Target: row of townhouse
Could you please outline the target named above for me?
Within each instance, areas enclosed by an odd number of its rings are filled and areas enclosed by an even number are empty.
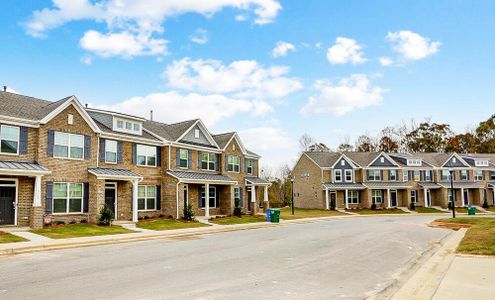
[[[482,205],[485,201],[491,205],[495,205],[495,154],[419,153],[350,152],[306,152],[301,155],[292,172],[294,183],[294,202],[296,207],[329,209],[334,206],[339,209],[370,208],[373,203],[382,208],[409,207],[412,202],[419,207],[439,206],[446,209],[454,194],[456,206]],[[453,175],[453,193],[451,187],[451,171]]]
[[[39,228],[48,223],[59,221],[97,221],[101,207],[105,204],[115,212],[116,220],[136,222],[139,218],[163,215],[178,218],[182,216],[184,205],[191,204],[196,215],[231,214],[237,202],[247,212],[255,213],[268,205],[268,187],[270,183],[258,177],[260,156],[246,149],[236,132],[211,135],[200,119],[171,124],[166,124],[125,114],[85,107],[73,96],[53,102],[6,92],[0,92],[0,225],[13,225]]]

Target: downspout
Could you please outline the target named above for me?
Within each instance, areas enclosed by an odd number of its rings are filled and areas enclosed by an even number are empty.
[[[96,167],[99,167],[99,158],[100,148],[99,150],[100,146],[100,135],[96,136],[98,137],[97,140],[97,150],[96,159],[97,157],[96,163]]]
[[[179,219],[179,184],[182,182],[179,180],[176,185],[176,217],[177,215],[176,219]]]
[[[168,148],[168,170],[171,170],[171,143],[169,143]]]

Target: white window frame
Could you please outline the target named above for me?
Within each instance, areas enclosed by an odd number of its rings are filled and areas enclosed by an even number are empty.
[[[52,198],[52,214],[57,215],[83,214],[84,209],[84,184],[82,183],[68,182],[55,182],[53,183]],[[55,212],[55,200],[61,199],[65,199],[61,197],[55,197],[55,185],[57,185],[58,184],[67,185],[67,193],[65,197],[66,205],[66,207],[65,212]],[[75,212],[70,212],[70,199],[78,199],[80,198],[71,197],[70,192],[70,186],[73,185],[80,185],[81,187],[81,198],[80,196],[81,204],[81,211]]]
[[[138,185],[138,211],[142,211],[140,212],[147,211],[156,211],[157,209],[157,201],[158,193],[156,185]],[[155,189],[154,206],[152,209],[148,208],[148,201],[149,199],[153,199],[152,197],[148,196],[148,189],[151,189],[149,188],[153,188]],[[145,189],[145,194],[144,198],[143,197],[139,197],[139,188],[141,187]],[[139,209],[139,199],[143,199],[144,199],[144,209]]]
[[[334,182],[342,182],[343,177],[342,176],[342,170],[340,169],[335,169],[334,172]],[[339,179],[336,178],[338,177]]]
[[[210,200],[213,199],[214,199],[214,204],[216,205],[212,206],[210,204],[209,208],[216,208],[218,207],[218,203],[216,186],[209,186],[210,191],[214,190],[214,196],[212,197],[210,192],[210,195]],[[200,190],[201,196],[201,204],[205,203],[202,205],[201,209],[205,209],[206,199],[205,194],[206,188],[203,184],[203,186],[201,186],[201,192]]]
[[[417,190],[411,190],[410,193],[411,203],[417,203]]]
[[[135,135],[142,135],[142,124],[139,122],[132,120],[124,118],[117,117],[113,117],[113,130],[119,132],[129,133]]]
[[[489,176],[490,180],[495,180],[495,171],[490,171]]]
[[[382,190],[372,190],[372,203],[378,204],[382,204],[383,202],[383,195]],[[378,200],[379,198],[379,202]]]
[[[345,182],[352,182],[353,180],[353,170],[351,169],[345,169],[344,172],[344,178]]]
[[[450,172],[451,171],[443,169],[445,170],[441,170],[441,181],[446,181],[450,180]]]
[[[215,153],[207,152],[202,152],[201,155],[202,155],[201,160],[201,166],[200,166],[202,170],[215,171],[217,162],[216,161],[216,155]],[[207,168],[203,168],[203,164],[206,163]],[[204,160],[204,156],[206,155],[207,160]],[[211,168],[211,164],[213,164],[213,168]]]
[[[254,161],[250,159],[246,160],[246,173],[249,174],[253,174],[254,172],[253,173],[254,169],[253,167],[254,165]]]
[[[416,181],[417,182],[421,180],[421,174],[420,170],[414,170],[413,173],[413,177],[414,181]]]
[[[155,146],[151,146],[147,145],[137,144],[136,147],[136,165],[140,166],[149,167],[156,167],[157,165],[157,151]],[[148,158],[152,158],[153,157],[155,158],[153,166],[152,164],[148,164]],[[139,158],[140,156],[145,158],[145,162],[144,164],[140,164],[139,162]],[[153,150],[154,155],[148,155],[147,151],[144,149],[150,149],[150,153],[152,148]],[[140,154],[140,150],[145,152]]]
[[[403,173],[403,179],[404,183],[405,181],[409,181],[409,172],[408,170],[404,170]]]
[[[469,177],[468,173],[468,170],[462,169],[460,172],[460,180],[466,181],[466,179],[467,181]]]
[[[487,160],[475,160],[475,166],[478,167],[488,167],[489,165],[489,161]]]
[[[381,170],[377,169],[368,169],[367,176],[367,180],[370,181],[380,181],[382,180],[381,175]],[[373,174],[373,175],[370,174],[370,170]]]
[[[105,163],[114,164],[116,164],[118,161],[118,142],[114,140],[105,140]],[[107,153],[114,153],[115,155],[115,161],[108,160]],[[109,144],[115,145],[115,151],[109,151]]]
[[[85,147],[84,142],[85,144],[85,139],[84,135],[68,133],[56,131],[54,133],[54,141],[53,148],[54,146],[53,153],[53,157],[62,159],[83,160],[84,160],[85,154]],[[63,156],[57,156],[55,152],[55,146],[58,146],[55,142],[57,138],[55,137],[58,135],[67,135],[68,137],[68,145],[67,143],[68,151],[68,155],[67,157]],[[81,158],[77,157],[71,157],[71,148],[73,148],[72,143],[72,138],[74,137],[81,137],[83,142],[82,147],[82,154]],[[66,145],[61,145],[64,146]]]
[[[179,166],[177,167],[184,169],[188,169],[190,167],[189,164],[189,150],[187,149],[179,149]],[[186,164],[185,166],[182,166],[182,161],[185,159],[182,156],[183,153],[187,154],[185,158]]]
[[[355,190],[349,190],[347,194],[347,198],[348,204],[359,204],[360,202],[359,191]]]
[[[398,173],[397,170],[393,169],[394,170],[389,170],[389,181],[397,181],[398,179],[398,175],[397,177]],[[393,178],[392,175],[392,174],[394,174]]]
[[[5,155],[19,155],[20,141],[20,127],[17,126],[3,125],[4,124],[0,125],[0,154]],[[4,152],[1,151],[1,145],[2,139],[1,135],[3,131],[4,127],[5,128],[17,129],[17,141],[6,139],[6,141],[12,141],[17,142],[17,146],[16,153],[12,153]]]
[[[240,173],[240,158],[239,156],[229,155],[227,159],[228,161],[228,172],[239,173]],[[236,169],[237,167],[237,171]]]
[[[425,171],[424,175],[425,173],[425,181],[432,181],[432,175],[431,177],[432,173],[431,170],[425,170],[424,173]]]
[[[483,181],[484,179],[484,177],[483,170],[475,170],[474,174],[475,180],[476,181]]]

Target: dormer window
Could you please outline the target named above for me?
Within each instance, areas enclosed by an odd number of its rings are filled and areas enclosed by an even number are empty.
[[[489,166],[489,162],[488,160],[484,160],[478,159],[476,160],[475,161],[475,166],[478,167],[485,167]]]
[[[113,122],[114,126],[113,130],[115,131],[133,134],[137,135],[141,135],[142,133],[142,127],[140,122],[134,120],[130,120],[122,118],[114,117]]]
[[[421,159],[407,159],[407,166],[421,166],[422,162]]]

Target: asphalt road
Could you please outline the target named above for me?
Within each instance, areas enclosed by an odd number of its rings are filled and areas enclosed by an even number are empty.
[[[448,230],[427,227],[423,224],[435,218],[427,216],[384,217],[337,219],[311,223],[286,225],[280,227],[241,231],[178,239],[168,239],[27,254],[0,259],[0,299],[165,299],[281,299],[360,299],[387,286],[422,253],[448,234]]]

